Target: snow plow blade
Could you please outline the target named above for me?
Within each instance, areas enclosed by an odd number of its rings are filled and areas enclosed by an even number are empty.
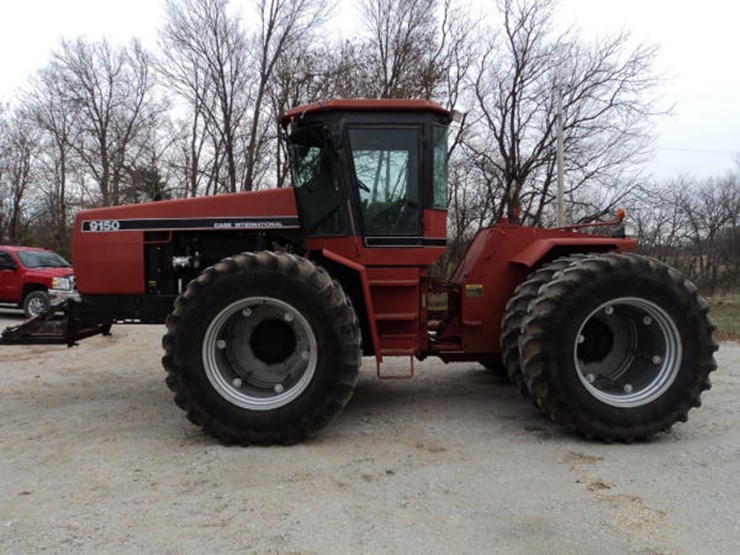
[[[7,327],[0,336],[0,345],[59,344],[65,344],[70,347],[76,345],[78,341],[98,334],[109,335],[110,325],[95,325],[81,326],[79,321],[71,316],[66,310],[64,314],[55,313],[60,307],[54,307],[47,312],[29,319],[18,325]]]

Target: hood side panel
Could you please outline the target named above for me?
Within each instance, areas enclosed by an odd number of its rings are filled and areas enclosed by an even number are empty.
[[[293,187],[258,191],[101,208],[80,212],[77,217],[73,236],[72,259],[80,294],[143,294],[145,290],[144,236],[147,231],[167,232],[181,230],[246,230],[295,229],[299,227],[295,197]]]

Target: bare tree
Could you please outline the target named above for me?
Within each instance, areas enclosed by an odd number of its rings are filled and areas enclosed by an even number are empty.
[[[54,54],[48,70],[60,83],[69,101],[78,115],[79,130],[72,145],[73,150],[83,163],[96,184],[102,205],[118,204],[123,200],[122,190],[126,183],[127,169],[141,155],[142,139],[157,120],[158,108],[151,95],[152,83],[149,72],[150,58],[137,41],[133,41],[128,48],[113,48],[106,41],[90,43],[78,38],[76,42],[62,41],[61,49]]]
[[[233,193],[245,185],[240,183],[242,162],[240,152],[240,135],[247,124],[248,90],[251,82],[248,64],[248,46],[245,33],[238,17],[227,13],[228,0],[167,0],[167,21],[162,33],[162,43],[167,54],[159,65],[176,90],[186,101],[190,110],[192,129],[190,135],[190,187],[194,187],[204,146],[199,137],[211,137],[213,170],[220,182],[220,165],[225,163],[225,176],[217,189]]]
[[[326,6],[315,0],[258,0],[257,5],[259,28],[252,41],[253,46],[252,50],[253,62],[258,71],[253,93],[253,115],[246,147],[247,160],[245,178],[245,182],[255,184],[273,168],[264,161],[273,159],[272,152],[278,149],[276,119],[284,107],[274,101],[284,95],[271,93],[280,83],[278,74],[279,68],[304,49],[310,49],[312,41],[317,37],[333,6]],[[303,73],[299,56],[292,65],[299,73]],[[285,174],[278,171],[278,185],[282,184]]]
[[[173,104],[185,114],[178,118],[180,129],[176,136],[176,149],[172,164],[177,170],[175,179],[183,184],[183,195],[188,196],[219,191],[220,168],[227,136],[232,146],[232,167],[228,174],[234,178],[222,188],[236,191],[235,135],[226,132],[221,124],[225,118],[229,119],[228,127],[232,130],[231,117],[236,100],[231,97],[241,91],[232,89],[217,91],[219,73],[224,76],[232,67],[225,67],[224,59],[219,62],[218,53],[224,49],[221,45],[230,27],[225,21],[224,2],[203,2],[194,0],[185,2],[167,1],[166,21],[162,29],[160,46],[164,54],[159,57],[156,66],[172,96],[178,100]],[[233,70],[238,74],[244,72],[241,65]],[[245,81],[236,78],[237,85],[243,86]],[[221,58],[231,59],[227,54]]]
[[[257,24],[253,30],[247,29],[237,15],[228,12],[228,0],[169,0],[167,6],[167,22],[162,33],[162,43],[168,53],[158,65],[174,92],[184,100],[189,110],[190,128],[183,135],[189,143],[187,149],[179,147],[186,154],[182,166],[188,170],[189,193],[194,195],[203,179],[207,181],[205,189],[212,192],[251,190],[272,169],[272,150],[276,138],[273,107],[270,96],[277,67],[287,51],[294,51],[297,43],[307,44],[316,27],[324,21],[322,6],[314,0],[258,0],[254,6]],[[222,187],[211,186],[214,178],[220,180],[222,163],[226,174]]]
[[[384,98],[393,97],[414,97],[431,98],[435,84],[441,80],[440,68],[434,64],[433,55],[436,50],[436,20],[435,16],[436,0],[363,0],[362,11],[370,39],[367,43],[367,64],[372,70],[369,85],[373,96]]]
[[[720,177],[713,177],[700,180],[683,175],[643,190],[632,199],[632,217],[638,224],[641,250],[680,269],[708,295],[737,292],[740,281],[740,174],[736,172]]]
[[[12,244],[17,244],[23,241],[24,206],[26,198],[37,177],[35,160],[39,153],[39,133],[28,116],[22,109],[16,108],[7,117],[2,126],[2,133],[0,137],[0,189],[2,193],[3,232],[7,241]]]
[[[679,207],[682,211],[687,222],[688,240],[688,250],[692,256],[692,263],[688,273],[689,277],[699,282],[710,295],[716,293],[720,279],[720,273],[727,266],[723,247],[726,231],[732,228],[738,214],[729,212],[728,207],[737,207],[737,182],[711,179],[701,184],[695,184],[690,195],[683,194],[685,190],[680,192]]]
[[[465,58],[468,47],[473,41],[475,25],[468,16],[469,8],[450,0],[360,0],[363,28],[360,38],[345,42],[341,48],[341,67],[345,76],[339,89],[343,96],[363,96],[381,98],[415,98],[436,99],[445,104],[456,101],[461,80],[471,60]]]
[[[566,159],[567,193],[571,201],[571,214],[581,219],[592,218],[609,209],[625,195],[635,182],[630,170],[642,161],[650,142],[647,122],[657,111],[650,95],[657,82],[652,70],[656,49],[641,46],[629,51],[629,36],[624,33],[588,44],[572,31],[556,34],[551,27],[557,0],[499,0],[497,6],[503,17],[503,28],[491,40],[479,60],[472,83],[476,108],[474,132],[466,142],[466,147],[483,180],[490,182],[498,180],[491,219],[520,217],[534,224],[543,222],[554,197],[553,185],[556,181],[557,97],[562,94]],[[607,187],[587,190],[594,183]]]
[[[4,180],[6,168],[6,158],[8,151],[6,144],[8,133],[7,108],[5,104],[0,103],[0,243],[4,242],[5,217],[4,212],[4,206],[5,202],[2,200],[6,197],[5,190],[5,182]]]
[[[42,149],[39,158],[43,178],[39,184],[43,210],[41,219],[47,227],[49,239],[46,245],[56,250],[64,250],[68,248],[70,216],[69,209],[69,179],[78,165],[73,149],[80,133],[79,114],[67,90],[63,86],[52,66],[41,70],[31,83],[23,102],[31,118],[41,132]]]

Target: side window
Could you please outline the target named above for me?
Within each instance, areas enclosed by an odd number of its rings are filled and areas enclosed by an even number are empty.
[[[419,129],[356,128],[348,130],[355,172],[356,187],[359,191],[363,221],[367,236],[386,235],[420,235],[421,231],[419,192],[420,167],[419,152]]]
[[[8,269],[15,268],[16,264],[10,254],[5,251],[0,251],[0,269]]]
[[[442,126],[433,126],[434,154],[433,181],[433,189],[434,195],[433,204],[433,208],[447,210],[448,178],[447,168],[448,158],[447,128]]]
[[[301,209],[301,216],[307,233],[311,235],[341,235],[346,233],[347,228],[345,216],[338,187],[338,180],[335,172],[323,128],[309,128],[295,133],[289,138],[288,143],[293,181],[296,188],[296,196]]]

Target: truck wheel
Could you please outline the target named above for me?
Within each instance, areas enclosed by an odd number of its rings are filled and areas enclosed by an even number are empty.
[[[204,271],[175,302],[174,309],[167,320],[167,332],[163,339],[164,353],[163,364],[168,374],[167,383],[174,392],[176,403],[186,411],[189,419],[225,444],[288,444],[298,442],[324,425],[341,410],[351,397],[361,362],[361,333],[355,313],[342,289],[325,270],[302,258],[283,253],[260,252],[243,254],[225,259]]]
[[[28,292],[23,301],[23,308],[26,318],[32,318],[47,311],[50,307],[50,303],[48,295],[45,291],[39,290]]]
[[[700,394],[710,387],[709,373],[717,368],[712,354],[718,348],[712,337],[714,327],[707,316],[708,306],[698,295],[696,287],[677,271],[654,260],[634,254],[606,254],[582,259],[572,264],[541,288],[523,322],[519,343],[523,376],[536,403],[551,419],[589,437],[606,441],[647,439],[659,431],[668,431],[676,421],[686,421],[689,409],[700,405]]]
[[[519,390],[525,398],[531,397],[522,374],[518,341],[522,322],[527,313],[530,302],[536,297],[541,286],[549,282],[556,273],[568,267],[577,260],[583,259],[586,255],[578,254],[557,259],[543,266],[529,275],[526,280],[519,285],[508,302],[502,319],[500,339],[501,356],[510,380]]]

